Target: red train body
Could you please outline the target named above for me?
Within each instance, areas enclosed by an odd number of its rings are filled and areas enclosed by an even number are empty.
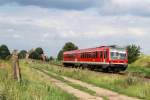
[[[85,49],[69,51],[63,53],[63,65],[66,66],[79,66],[88,67],[92,69],[99,68],[103,69],[105,71],[115,71],[120,72],[118,71],[123,71],[127,68],[128,64],[127,53],[126,49],[117,47],[115,46],[102,46],[100,47]]]

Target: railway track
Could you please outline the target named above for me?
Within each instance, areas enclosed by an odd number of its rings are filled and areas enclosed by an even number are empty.
[[[95,72],[96,73],[100,73],[108,75],[115,75],[126,76],[131,75],[135,77],[144,78],[146,80],[150,81],[150,76],[146,76],[139,74],[141,73],[134,72],[130,72],[128,71],[115,73],[113,72],[107,72],[107,73],[102,71],[98,69],[92,70],[88,69],[91,71]],[[52,64],[54,65],[62,67],[64,65],[60,64]],[[74,68],[72,67],[65,67],[68,68]]]

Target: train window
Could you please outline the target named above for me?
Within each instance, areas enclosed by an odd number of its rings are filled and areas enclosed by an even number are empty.
[[[93,52],[92,57],[93,58],[95,58],[95,54],[96,56],[95,52]]]
[[[104,57],[105,59],[108,58],[108,52],[106,51],[104,51]]]
[[[89,58],[91,58],[91,54],[89,54]]]
[[[95,58],[96,54],[94,52],[92,55],[92,58]]]
[[[90,56],[91,55],[87,54],[87,58],[90,58]]]
[[[84,58],[84,54],[82,52],[81,57],[82,58]]]
[[[100,58],[103,58],[103,53],[104,52],[100,51]]]
[[[98,56],[98,52],[95,52],[95,58],[99,57]]]
[[[88,52],[88,58],[90,58],[90,54]]]
[[[85,58],[87,58],[87,54],[85,52]]]
[[[85,58],[87,58],[87,54],[85,52]]]

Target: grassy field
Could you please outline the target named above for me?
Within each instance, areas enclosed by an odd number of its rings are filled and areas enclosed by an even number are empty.
[[[82,70],[82,69],[71,68],[67,68],[59,66],[54,65],[50,63],[43,63],[39,61],[30,61],[27,63],[23,60],[20,61],[20,63],[22,75],[23,80],[22,80],[21,84],[13,80],[11,75],[11,71],[10,62],[2,61],[0,61],[0,100],[36,100],[74,100],[79,99],[70,94],[68,94],[53,85],[47,80],[43,79],[43,77],[37,74],[32,68],[44,69],[50,72],[47,74],[53,76],[49,73],[56,73],[58,75],[62,76],[62,75],[66,76],[86,82],[92,84],[96,85],[96,86],[105,88],[124,94],[140,98],[147,100],[150,100],[150,81],[146,81],[144,78],[140,78],[135,75],[135,73],[138,74],[145,76],[150,76],[149,57],[147,56],[142,56],[142,57],[132,64],[131,64],[127,70],[129,72],[131,72],[126,77],[115,74],[97,73],[90,71],[86,69]],[[59,80],[66,82],[69,85],[81,90],[89,93],[94,95],[95,93],[94,92],[87,89],[78,85],[67,82],[62,79]],[[61,77],[54,77],[59,79]]]
[[[126,77],[115,74],[110,74],[110,75],[103,73],[96,73],[85,69],[85,70],[78,69],[72,68],[66,68],[49,64],[40,63],[36,62],[32,63],[30,61],[30,63],[25,66],[31,67],[35,67],[41,69],[45,69],[51,72],[56,73],[59,75],[62,75],[77,79],[85,82],[93,84],[97,86],[105,88],[110,89],[117,92],[131,96],[132,96],[148,100],[150,99],[150,82],[145,80],[143,77],[143,79],[135,76],[131,74],[128,74]]]
[[[15,81],[12,79],[10,63],[9,62],[1,61],[0,62],[0,100],[75,100],[79,99],[70,94],[65,93],[65,92],[53,85],[47,80],[43,79],[43,77],[39,75],[33,70],[30,68],[26,66],[23,65],[26,65],[22,63],[21,66],[22,78],[23,78],[21,83],[19,83]]]
[[[141,75],[150,77],[150,56],[147,56],[143,55],[139,57],[139,59],[134,62],[135,63],[130,64],[127,70],[129,72],[135,73],[136,74],[140,74]]]

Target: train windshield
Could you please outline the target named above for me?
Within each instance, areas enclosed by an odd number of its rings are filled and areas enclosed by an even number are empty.
[[[115,60],[116,59],[125,60],[126,58],[126,53],[116,52],[111,52],[111,59]]]

